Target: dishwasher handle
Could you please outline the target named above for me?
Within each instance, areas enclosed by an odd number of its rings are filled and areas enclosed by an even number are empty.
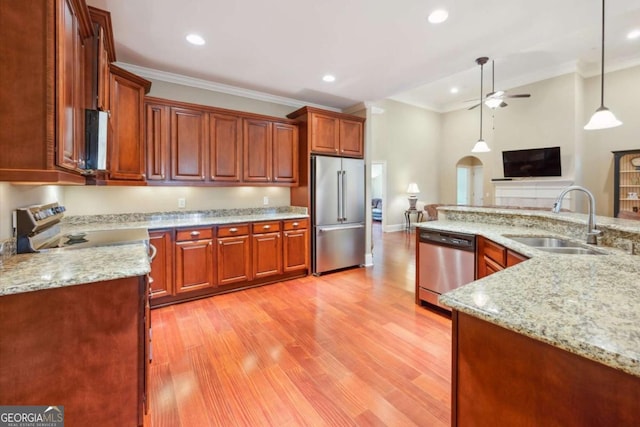
[[[468,251],[475,251],[476,244],[474,235],[463,234],[459,233],[449,233],[426,231],[421,231],[419,238],[420,243],[429,243],[441,246],[445,246]]]

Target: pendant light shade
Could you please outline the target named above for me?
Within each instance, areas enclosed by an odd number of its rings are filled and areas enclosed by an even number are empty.
[[[481,101],[479,106],[480,112],[480,133],[479,140],[475,144],[471,152],[476,153],[485,153],[491,151],[489,147],[482,137],[483,114],[483,110],[484,104],[482,101],[483,97],[483,68],[484,64],[488,61],[488,57],[481,57],[476,59],[476,63],[481,66],[481,73],[480,96]]]
[[[602,23],[601,46],[601,102],[600,106],[593,115],[588,123],[584,127],[585,130],[594,130],[605,129],[619,126],[622,124],[609,109],[604,106],[604,68],[605,46],[604,40],[605,32],[605,0],[602,0]]]

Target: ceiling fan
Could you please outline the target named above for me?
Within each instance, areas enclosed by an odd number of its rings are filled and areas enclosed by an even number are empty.
[[[504,91],[495,91],[495,67],[493,59],[492,61],[492,91],[485,96],[481,101],[485,103],[486,106],[492,109],[507,107],[508,104],[505,102],[505,98],[527,98],[531,96],[530,94],[515,94],[511,95]],[[476,59],[476,63],[482,67],[488,62],[489,58],[487,57],[481,57]],[[469,110],[473,109],[479,106],[480,102],[469,108]]]

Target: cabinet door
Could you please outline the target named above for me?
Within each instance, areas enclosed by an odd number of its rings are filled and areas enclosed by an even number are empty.
[[[68,0],[61,0],[59,4],[58,24],[57,65],[57,83],[58,89],[57,94],[57,165],[67,169],[78,170],[80,155],[80,143],[84,141],[84,75],[83,71],[84,65],[84,56],[78,21],[72,3]]]
[[[132,81],[125,76],[113,72],[116,68],[112,68],[110,91],[110,131],[108,137],[108,147],[109,155],[108,159],[109,179],[120,180],[145,180],[145,159],[143,133],[143,110],[144,88],[137,83]]]
[[[217,251],[218,283],[220,286],[251,280],[250,263],[250,242],[248,234],[243,236],[218,238]]]
[[[272,153],[273,159],[273,182],[298,183],[298,129],[295,125],[280,123],[273,123],[273,149]]]
[[[172,107],[170,111],[171,119],[170,123],[171,131],[171,180],[196,181],[205,181],[205,152],[207,136],[207,114],[202,111],[192,109]]]
[[[150,277],[151,281],[150,286],[152,298],[157,298],[174,294],[173,277],[173,241],[171,231],[153,231],[149,232],[150,244],[156,248],[156,254],[151,263],[151,270]]]
[[[213,181],[238,182],[241,180],[241,172],[242,142],[241,137],[242,131],[241,119],[236,116],[225,115],[212,113],[209,116],[209,142],[210,164],[210,174],[209,179]]]
[[[529,258],[525,256],[511,250],[507,250],[506,259],[506,267],[510,267],[524,261],[528,259]]]
[[[252,236],[252,250],[253,278],[255,279],[282,274],[282,241],[280,231],[274,233],[258,234]]]
[[[186,241],[177,242],[175,246],[176,250],[176,291],[178,294],[208,288],[215,288],[213,269],[213,243],[211,239],[202,239],[204,240]]]
[[[331,116],[315,113],[311,113],[311,151],[316,153],[337,154],[339,153],[338,148],[339,144],[340,132],[339,119]]]
[[[272,123],[266,120],[248,119],[244,119],[243,135],[244,145],[243,143],[244,156],[243,180],[246,182],[267,182],[271,180],[272,148]]]
[[[145,137],[147,153],[147,180],[165,180],[166,176],[167,159],[169,128],[169,111],[168,107],[160,104],[147,103],[145,106]]]
[[[340,121],[340,154],[346,156],[363,157],[364,152],[363,147],[363,126],[362,122],[342,119]]]
[[[109,53],[106,47],[106,34],[104,29],[99,25],[99,34],[97,58],[97,109],[104,111],[108,110],[110,104],[109,97],[110,92],[109,89],[109,66],[110,62],[109,57]]]
[[[284,231],[283,254],[284,273],[288,272],[308,269],[308,232],[305,228],[298,230]]]

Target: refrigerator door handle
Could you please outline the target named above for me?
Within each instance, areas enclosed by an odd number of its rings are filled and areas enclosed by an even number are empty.
[[[349,226],[338,225],[340,226],[326,227],[318,227],[318,232],[321,233],[334,231],[355,229],[364,228],[364,224],[357,224]]]
[[[339,223],[342,219],[342,183],[340,177],[341,179],[341,172],[339,169],[337,172],[337,183],[336,181],[337,187],[337,220]]]
[[[345,199],[347,191],[346,171],[342,169],[342,194],[341,207],[342,211],[341,213],[342,221],[347,222],[346,213],[345,211],[346,201]]]

